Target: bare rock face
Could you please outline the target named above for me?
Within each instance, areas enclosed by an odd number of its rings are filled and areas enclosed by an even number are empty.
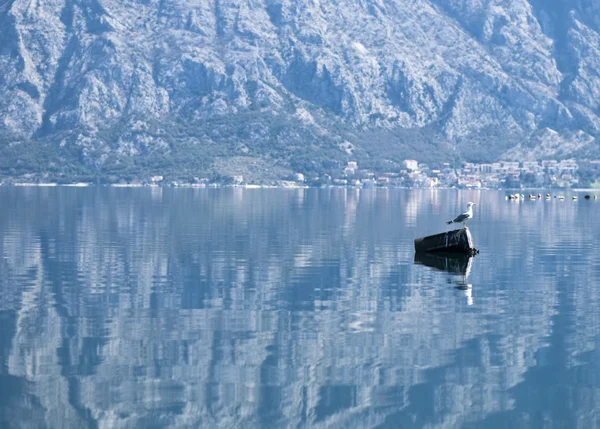
[[[535,143],[539,156],[568,156],[593,151],[600,124],[600,1],[596,0],[342,0],[335,2],[299,0],[203,0],[179,1],[53,0],[45,1],[0,0],[0,140],[4,145],[23,139],[81,149],[79,161],[98,169],[112,155],[138,157],[156,150],[166,155],[183,142],[193,141],[199,148],[244,145],[253,156],[277,158],[286,165],[294,156],[296,144],[286,147],[285,135],[303,136],[305,146],[336,147],[348,139],[356,148],[368,150],[375,143],[363,137],[376,131],[403,155],[412,156],[420,145],[398,138],[398,130],[424,130],[466,159],[525,156]],[[560,145],[540,143],[539,136],[549,132]],[[244,131],[245,125],[264,130],[258,134]],[[228,156],[228,152],[211,151],[212,156]]]

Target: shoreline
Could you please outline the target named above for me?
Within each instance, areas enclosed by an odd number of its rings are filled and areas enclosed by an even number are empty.
[[[451,190],[474,191],[503,191],[508,193],[515,192],[554,192],[558,191],[565,192],[585,192],[600,193],[600,189],[594,188],[468,188],[446,187],[431,187],[433,188],[415,187],[377,186],[367,187],[336,185],[330,185],[318,187],[298,184],[272,185],[247,184],[235,185],[201,184],[176,184],[172,185],[146,184],[104,184],[86,183],[82,182],[61,184],[52,182],[46,183],[17,182],[9,183],[0,183],[0,187],[40,187],[44,188],[55,187],[83,188],[94,187],[129,188],[182,188],[205,189],[225,189],[229,188],[240,189],[326,189],[330,188],[341,189],[401,189],[406,190],[410,189],[429,190]]]

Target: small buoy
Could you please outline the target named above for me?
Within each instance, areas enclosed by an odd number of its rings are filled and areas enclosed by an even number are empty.
[[[587,200],[591,199],[591,196],[589,195],[585,195],[584,199],[585,198]]]
[[[542,195],[538,193],[537,198],[540,199],[542,198]]]
[[[577,196],[573,196],[572,199],[572,200],[576,200],[579,198]]]
[[[561,195],[561,196],[558,197],[559,200],[564,200],[565,198],[565,197]]]

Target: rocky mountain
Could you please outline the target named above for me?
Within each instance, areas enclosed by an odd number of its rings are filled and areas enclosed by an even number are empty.
[[[600,117],[600,0],[341,0],[334,2],[315,0],[87,0],[0,0],[0,139],[3,175],[25,174],[29,170],[54,174],[125,174],[210,171],[221,173],[222,159],[235,156],[243,167],[265,177],[287,171],[309,171],[323,160],[357,159],[362,162],[413,157],[425,160],[565,157],[597,154]]]

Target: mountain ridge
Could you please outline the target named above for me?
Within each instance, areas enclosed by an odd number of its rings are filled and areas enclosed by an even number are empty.
[[[242,154],[262,160],[282,171],[320,170],[322,161],[356,159],[365,164],[414,158],[426,160],[479,160],[588,157],[597,153],[600,122],[600,0],[561,1],[517,0],[490,0],[475,2],[464,0],[345,0],[332,4],[320,1],[224,0],[182,2],[176,1],[54,0],[45,3],[8,0],[0,3],[0,153],[5,158],[4,175],[40,174],[101,176],[114,173],[134,176],[171,171],[175,174],[219,173],[220,159]],[[20,158],[40,159],[24,167]]]

